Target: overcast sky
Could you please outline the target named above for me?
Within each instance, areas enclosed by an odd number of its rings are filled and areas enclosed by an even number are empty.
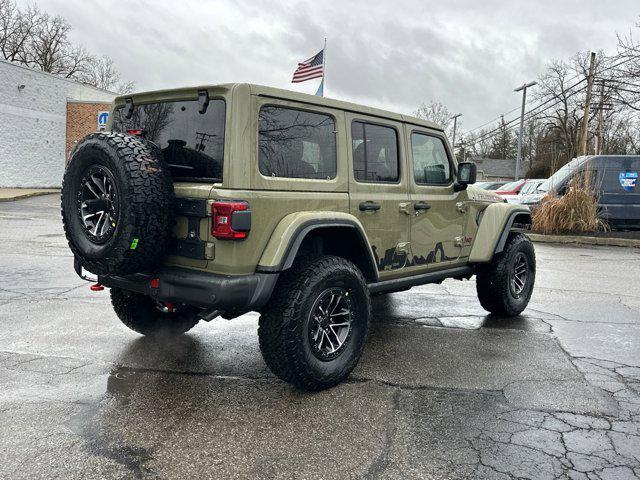
[[[325,95],[409,114],[422,102],[441,101],[454,113],[462,112],[463,130],[471,129],[519,105],[519,96],[512,89],[540,75],[550,59],[567,59],[580,50],[616,51],[616,33],[628,33],[639,19],[640,0],[547,0],[347,1],[197,1],[137,0],[133,1],[37,0],[39,7],[52,14],[62,14],[73,26],[73,40],[95,53],[111,55],[125,79],[136,81],[136,91],[225,82],[249,82],[315,93],[319,80],[296,84],[289,83],[296,64],[318,52],[327,36],[327,77]]]

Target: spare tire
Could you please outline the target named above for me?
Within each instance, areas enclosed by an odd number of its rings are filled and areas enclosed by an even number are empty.
[[[151,270],[160,260],[165,253],[170,241],[173,222],[173,186],[169,171],[158,148],[138,137],[119,133],[104,132],[89,135],[79,142],[72,152],[63,180],[62,195],[62,214],[64,230],[71,250],[86,270],[99,275],[121,275]]]

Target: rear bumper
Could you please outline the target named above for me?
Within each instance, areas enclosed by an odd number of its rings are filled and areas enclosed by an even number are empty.
[[[153,274],[144,274],[140,273],[124,276],[98,276],[98,282],[108,287],[116,287],[148,295],[157,300],[191,305],[209,309],[216,309],[226,312],[243,312],[256,310],[264,306],[270,297],[278,277],[277,274],[261,273],[234,276],[230,275],[221,275],[174,267],[166,267]],[[157,278],[159,281],[156,288],[151,286],[151,280]]]

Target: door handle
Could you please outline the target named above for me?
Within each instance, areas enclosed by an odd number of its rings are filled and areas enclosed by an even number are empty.
[[[371,201],[367,201],[365,202],[361,202],[359,205],[359,210],[362,211],[375,211],[380,210],[381,206],[380,204]]]
[[[414,203],[413,208],[414,206],[414,210],[419,211],[427,210],[431,208],[431,205],[423,202],[417,202],[419,203]]]
[[[409,209],[411,205],[411,203],[409,202],[402,202],[400,203],[399,204],[399,211],[405,213],[406,215],[410,215],[412,214]]]

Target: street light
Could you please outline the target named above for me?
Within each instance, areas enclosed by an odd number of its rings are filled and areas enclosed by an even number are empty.
[[[455,149],[456,127],[457,129],[457,118],[463,115],[460,113],[455,115],[452,118],[454,122],[453,131],[452,144],[454,147]]]
[[[516,92],[523,91],[522,99],[522,103],[520,123],[520,128],[518,138],[517,156],[516,163],[515,176],[515,180],[518,180],[520,176],[520,168],[522,157],[522,143],[523,135],[524,119],[526,98],[526,94],[527,88],[537,85],[537,81],[533,81],[525,84],[518,88],[513,91]]]

